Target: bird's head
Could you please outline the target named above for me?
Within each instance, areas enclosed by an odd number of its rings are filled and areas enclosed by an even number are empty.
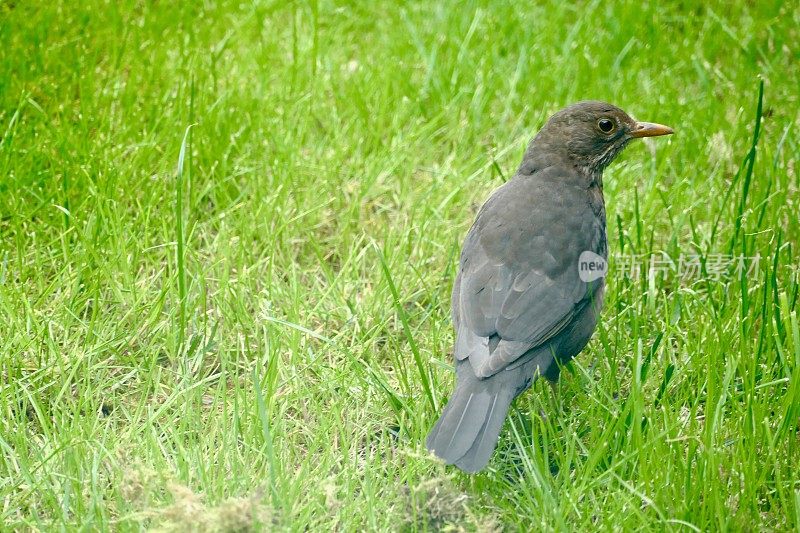
[[[636,121],[618,107],[601,101],[583,101],[565,108],[553,115],[532,142],[526,155],[535,158],[540,154],[550,153],[569,163],[589,176],[600,176],[603,170],[626,146],[632,139],[673,134],[673,130],[666,126],[653,123]]]

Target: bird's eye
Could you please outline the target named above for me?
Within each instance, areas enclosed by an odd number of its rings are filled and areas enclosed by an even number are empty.
[[[610,133],[615,130],[615,125],[613,121],[607,118],[601,118],[597,124],[599,129],[604,133]]]

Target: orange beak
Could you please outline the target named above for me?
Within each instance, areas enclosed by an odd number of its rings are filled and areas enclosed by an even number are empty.
[[[673,134],[674,130],[667,126],[655,123],[643,122],[637,122],[636,127],[630,132],[630,136],[634,138],[653,137]]]

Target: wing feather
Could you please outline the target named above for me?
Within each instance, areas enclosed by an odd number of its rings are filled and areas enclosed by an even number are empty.
[[[585,190],[555,187],[548,183],[536,184],[515,178],[499,189],[484,206],[465,240],[457,282],[454,287],[453,301],[457,335],[455,353],[457,360],[469,359],[476,376],[489,377],[505,368],[527,352],[542,345],[566,328],[591,295],[590,287],[578,276],[578,256],[587,249],[605,255],[604,227],[587,202]],[[553,206],[573,205],[575,211],[569,218]],[[489,337],[497,337],[496,342],[490,344]]]

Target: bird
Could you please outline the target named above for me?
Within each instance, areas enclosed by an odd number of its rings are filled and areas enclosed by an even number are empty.
[[[512,401],[540,376],[555,384],[561,367],[583,350],[593,335],[603,303],[605,277],[582,271],[584,257],[594,259],[601,274],[607,258],[606,214],[603,193],[603,171],[633,139],[673,134],[673,129],[661,124],[636,121],[618,107],[602,101],[581,101],[554,113],[530,142],[515,175],[492,193],[480,210],[464,241],[451,299],[453,325],[455,330],[454,355],[456,387],[426,439],[426,448],[441,460],[471,474],[485,468],[494,451]]]

